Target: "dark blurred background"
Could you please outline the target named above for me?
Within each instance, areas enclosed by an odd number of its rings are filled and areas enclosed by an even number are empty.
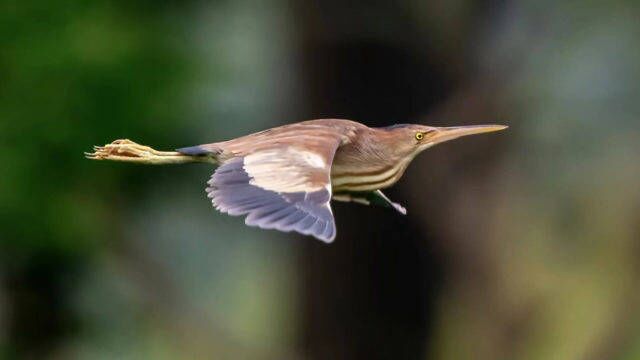
[[[60,1],[0,1],[0,358],[105,359],[636,359],[640,358],[640,5],[634,0],[594,1],[337,1],[244,0],[234,1]],[[125,137],[163,150],[226,139],[281,124],[322,117],[352,118],[374,127],[411,122],[434,125],[509,124],[509,131],[451,142],[421,154],[389,196],[409,208],[406,218],[386,209],[335,203],[338,237],[331,246],[301,236],[247,228],[241,220],[216,213],[205,196],[204,185],[213,169],[206,165],[151,167],[91,162],[81,156],[94,145]]]

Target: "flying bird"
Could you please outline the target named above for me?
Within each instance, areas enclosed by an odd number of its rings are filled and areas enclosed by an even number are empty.
[[[94,152],[84,154],[92,160],[109,160],[145,164],[211,163],[218,166],[208,182],[207,193],[216,209],[230,215],[246,215],[246,225],[287,232],[292,231],[313,236],[328,243],[336,238],[336,227],[330,204],[331,200],[389,207],[405,215],[405,208],[389,199],[382,191],[396,183],[401,177],[409,164],[420,152],[437,144],[464,136],[503,130],[505,125],[481,125],[450,127],[434,127],[422,125],[404,124],[378,128],[369,127],[355,121],[339,119],[317,119],[276,127],[230,140],[182,148],[172,151],[161,151],[127,140],[117,140],[107,145],[94,147]]]

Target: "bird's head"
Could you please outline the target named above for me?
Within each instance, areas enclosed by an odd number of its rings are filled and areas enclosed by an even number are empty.
[[[435,127],[423,125],[411,124],[404,124],[402,125],[395,125],[384,129],[390,133],[395,152],[402,155],[412,157],[424,150],[438,144],[461,137],[466,136],[497,131],[502,130],[507,128],[507,126],[501,125],[475,125],[451,127]]]

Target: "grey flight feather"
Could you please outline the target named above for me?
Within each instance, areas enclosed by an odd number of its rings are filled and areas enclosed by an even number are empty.
[[[286,232],[294,231],[307,235],[311,235],[325,242],[331,242],[335,238],[336,230],[333,215],[329,207],[330,195],[326,188],[311,192],[277,192],[256,186],[251,183],[252,177],[244,170],[244,158],[236,158],[220,166],[214,173],[208,183],[207,193],[214,205],[219,211],[233,215],[247,215],[244,222],[248,225],[268,229],[275,229]]]

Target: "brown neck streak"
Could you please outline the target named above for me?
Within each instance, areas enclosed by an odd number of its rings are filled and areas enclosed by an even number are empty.
[[[334,192],[349,191],[369,191],[386,188],[396,183],[402,175],[413,157],[406,146],[398,145],[396,134],[392,131],[381,129],[367,129],[358,134],[352,143],[342,146],[337,152],[334,159],[331,175]]]

